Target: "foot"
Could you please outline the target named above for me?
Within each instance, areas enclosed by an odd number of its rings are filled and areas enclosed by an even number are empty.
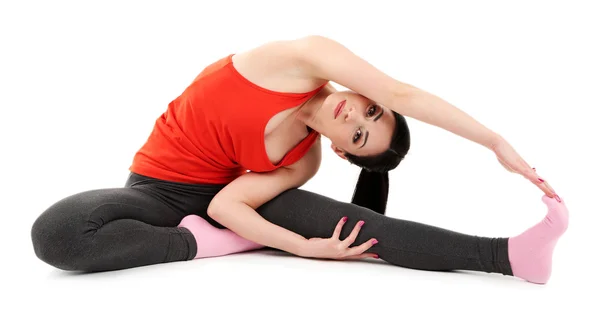
[[[197,251],[195,259],[199,258],[221,256],[261,248],[264,246],[248,240],[227,229],[220,229],[213,226],[200,216],[194,215],[189,215],[184,217],[178,226],[188,229],[193,235],[196,240],[197,246]]]
[[[552,269],[552,258],[555,246],[559,239],[564,233],[568,226],[569,214],[564,201],[559,198],[551,198],[545,195],[541,199],[547,205],[548,210],[547,214],[543,220],[517,236],[509,238],[508,242],[509,254],[509,259],[514,276],[533,283],[544,284],[549,280]]]

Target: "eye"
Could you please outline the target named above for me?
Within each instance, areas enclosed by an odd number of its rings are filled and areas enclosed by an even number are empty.
[[[377,107],[373,105],[369,106],[369,107],[367,111],[367,117],[370,117],[374,116],[376,111],[377,111]]]
[[[360,138],[362,134],[361,130],[359,128],[355,133],[353,137],[353,143],[356,143]]]

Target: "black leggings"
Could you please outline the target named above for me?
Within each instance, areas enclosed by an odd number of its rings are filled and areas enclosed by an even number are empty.
[[[116,270],[161,263],[190,260],[196,255],[196,241],[190,232],[177,226],[185,215],[197,214],[216,227],[225,228],[207,215],[207,208],[212,198],[224,186],[189,184],[161,180],[130,173],[124,188],[108,188],[85,191],[59,200],[41,214],[32,225],[31,235],[35,254],[44,262],[63,270],[98,271]],[[394,265],[421,270],[469,270],[512,275],[508,254],[508,239],[472,236],[424,224],[389,217],[350,203],[340,202],[330,198],[300,189],[290,189],[257,209],[258,213],[268,221],[299,234],[306,238],[319,237],[327,238],[331,236],[336,225],[344,215],[349,218],[342,231],[342,237],[346,238],[359,220],[366,221],[354,245],[360,244],[374,237],[380,242],[366,251],[378,254],[381,259]]]

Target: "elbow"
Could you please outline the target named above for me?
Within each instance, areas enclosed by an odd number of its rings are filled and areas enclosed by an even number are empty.
[[[217,197],[215,197],[208,206],[207,211],[207,215],[214,220],[223,225],[225,225],[225,220],[226,222],[228,217],[235,213],[239,213],[239,208],[240,203],[230,199],[224,199]]]
[[[207,215],[211,218],[220,223],[220,218],[222,218],[224,211],[223,206],[226,205],[215,198],[214,198],[209,205],[207,209]]]
[[[214,204],[210,204],[207,210],[207,215],[211,218],[217,220],[216,218],[217,214],[217,210]]]

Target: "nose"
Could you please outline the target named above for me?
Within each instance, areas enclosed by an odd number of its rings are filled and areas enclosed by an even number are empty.
[[[355,111],[354,107],[350,107],[345,117],[345,121],[347,122],[355,119]]]

